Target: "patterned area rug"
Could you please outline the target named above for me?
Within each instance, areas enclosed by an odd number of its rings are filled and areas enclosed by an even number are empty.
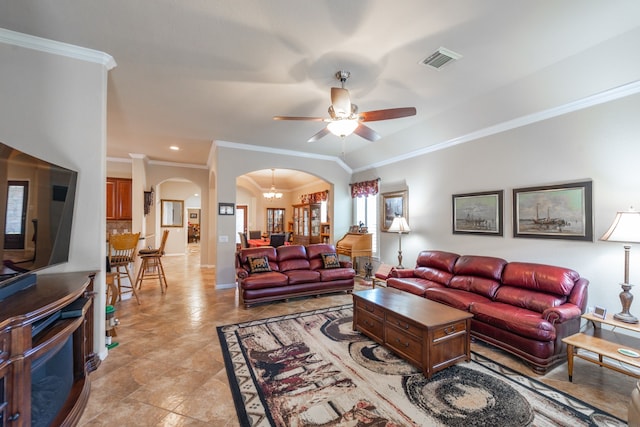
[[[626,423],[585,403],[472,352],[472,362],[459,364],[436,373],[428,382],[419,370],[352,329],[352,304],[225,326],[217,328],[225,359],[226,368],[240,423],[245,426],[470,426],[622,426]]]

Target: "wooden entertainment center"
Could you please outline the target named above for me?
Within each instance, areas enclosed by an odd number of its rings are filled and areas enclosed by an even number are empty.
[[[93,282],[95,273],[89,272],[66,273],[37,275],[37,283],[0,301],[0,425],[13,427],[38,425],[71,426],[77,424],[87,403],[90,390],[88,373],[98,367],[100,360],[93,350]],[[51,417],[39,423],[38,418],[43,411],[36,407],[36,400],[45,393],[38,394],[35,373],[43,366],[49,370],[55,369],[45,364],[54,359],[57,365],[69,366],[61,377],[66,378],[65,394],[59,398],[61,403],[50,410]],[[55,378],[54,374],[47,372],[46,378]],[[50,399],[42,405],[51,406]],[[55,390],[48,395],[57,395]]]

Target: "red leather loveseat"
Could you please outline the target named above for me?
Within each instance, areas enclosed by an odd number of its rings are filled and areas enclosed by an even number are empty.
[[[580,331],[580,317],[586,310],[589,282],[573,270],[556,266],[518,262],[508,262],[501,258],[461,255],[440,251],[422,251],[418,256],[415,269],[393,270],[386,286],[402,290],[470,312],[474,315],[471,321],[471,335],[523,358],[537,373],[543,373],[557,362],[566,360],[566,347],[561,339]]]
[[[271,301],[287,299],[293,297],[316,295],[344,291],[351,292],[354,287],[355,272],[350,261],[339,261],[334,244],[312,244],[308,246],[296,245],[273,247],[244,248],[238,252],[236,262],[236,272],[241,300],[247,308],[253,304]]]

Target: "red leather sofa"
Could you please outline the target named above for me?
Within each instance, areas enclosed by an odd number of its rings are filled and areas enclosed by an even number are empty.
[[[328,244],[312,244],[308,246],[296,245],[273,247],[244,248],[237,253],[236,262],[236,274],[241,300],[247,308],[254,304],[297,297],[315,295],[345,291],[350,292],[354,290],[355,272],[350,261],[338,261],[335,246]],[[251,265],[266,255],[270,271],[252,272]],[[326,268],[323,255],[334,254],[338,264],[331,268]]]
[[[580,331],[580,317],[586,310],[588,295],[588,281],[573,270],[556,266],[519,262],[511,262],[495,257],[460,255],[442,251],[422,251],[418,256],[415,269],[394,269],[386,285],[467,311],[474,315],[471,321],[471,335],[522,358],[538,373],[544,373],[553,365],[566,359],[566,347],[561,339]]]

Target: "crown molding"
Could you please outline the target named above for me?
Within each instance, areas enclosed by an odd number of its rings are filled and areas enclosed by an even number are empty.
[[[230,142],[228,141],[217,140],[213,142],[215,146],[242,150],[262,152],[273,154],[285,155],[304,158],[309,158],[317,160],[323,160],[336,162],[341,167],[349,174],[353,173],[352,169],[339,157],[310,153],[275,148]]]
[[[384,166],[426,154],[444,149],[517,128],[577,111],[636,94],[640,92],[640,79],[618,87],[617,87],[556,107],[527,115],[491,126],[454,138],[431,145],[422,149],[410,152],[400,156],[394,157],[356,169],[352,172],[356,173]]]
[[[66,43],[43,38],[31,35],[0,28],[0,42],[25,48],[62,56],[78,59],[83,61],[96,63],[105,67],[107,71],[113,69],[117,64],[112,56],[103,52]]]

